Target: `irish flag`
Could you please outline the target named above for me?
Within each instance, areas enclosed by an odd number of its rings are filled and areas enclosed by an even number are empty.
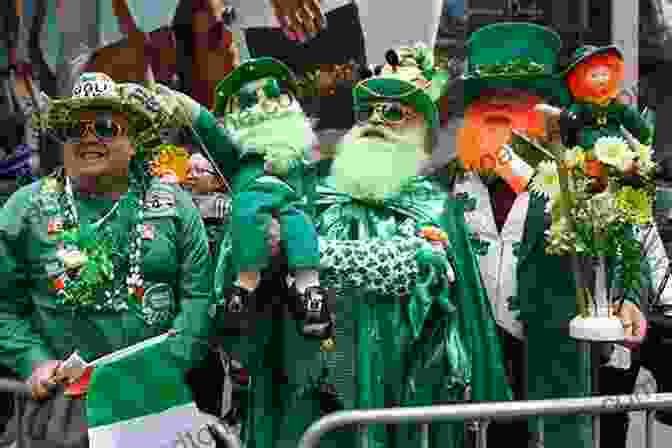
[[[169,350],[172,334],[164,334],[99,359],[87,366],[87,371],[82,380],[90,376],[86,397],[90,444],[94,448],[126,448],[131,447],[162,448],[214,446],[214,441],[206,426],[215,418],[199,412],[193,400],[189,389],[183,381],[183,374],[170,358]]]

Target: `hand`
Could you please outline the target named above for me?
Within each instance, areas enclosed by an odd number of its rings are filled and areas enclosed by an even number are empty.
[[[535,111],[542,113],[544,116],[544,122],[545,136],[543,139],[542,143],[547,144],[558,144],[562,142],[560,121],[562,110],[545,104],[540,104],[535,107]]]
[[[27,382],[31,386],[33,399],[40,400],[50,397],[52,387],[66,380],[58,371],[62,361],[54,360],[48,360],[36,366]]]
[[[280,22],[289,33],[296,33],[300,35],[315,35],[324,25],[324,19],[319,0],[271,0],[271,3]]]
[[[612,307],[613,316],[620,319],[624,328],[625,336],[625,341],[631,343],[636,343],[641,342],[645,334],[646,326],[646,322],[638,305],[625,301],[617,314]]]

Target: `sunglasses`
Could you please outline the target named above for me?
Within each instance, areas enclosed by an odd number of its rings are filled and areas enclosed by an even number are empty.
[[[105,142],[109,142],[115,138],[126,134],[127,129],[112,119],[108,118],[98,118],[94,120],[81,120],[71,126],[64,127],[54,130],[58,139],[66,143],[78,143],[90,134],[94,136],[98,141]]]
[[[412,118],[415,116],[415,112],[411,111],[409,107],[400,103],[394,102],[386,102],[384,103],[376,103],[365,106],[356,112],[356,119],[359,124],[371,121],[376,118],[384,123],[393,125],[400,124],[407,120]]]

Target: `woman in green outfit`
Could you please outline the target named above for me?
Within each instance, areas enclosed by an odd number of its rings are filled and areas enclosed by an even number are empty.
[[[138,85],[114,83],[106,74],[84,73],[74,87],[72,98],[51,101],[41,123],[64,139],[64,168],[16,192],[0,212],[0,308],[0,363],[9,366],[31,383],[34,399],[48,398],[54,385],[68,380],[59,368],[63,359],[77,350],[83,359],[91,360],[172,329],[179,330],[170,347],[175,362],[186,370],[205,355],[210,327],[208,313],[211,297],[207,239],[202,221],[190,198],[180,189],[149,176],[145,149],[159,138],[159,129],[169,124],[171,112],[152,92]]]

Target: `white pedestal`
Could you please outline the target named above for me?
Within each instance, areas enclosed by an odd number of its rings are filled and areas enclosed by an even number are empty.
[[[625,336],[624,329],[619,319],[606,317],[586,317],[576,316],[570,323],[570,336],[575,339],[586,341],[599,342],[618,342],[623,341]]]

